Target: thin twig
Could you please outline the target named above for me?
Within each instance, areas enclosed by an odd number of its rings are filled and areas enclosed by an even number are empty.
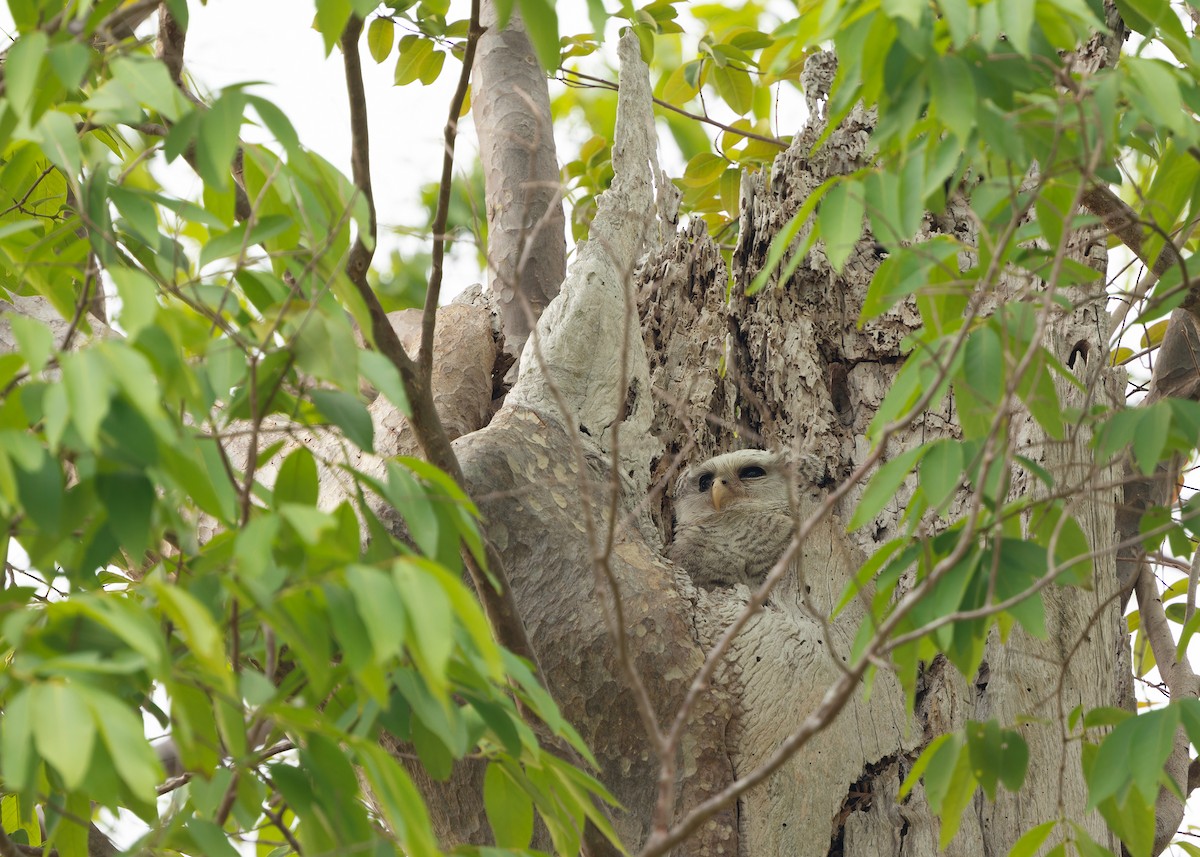
[[[724,131],[786,150],[790,144],[788,141],[731,126],[714,119],[707,115],[692,113],[657,97],[651,97],[654,104],[691,119],[714,126]],[[561,68],[560,72],[590,83],[602,88],[616,90],[618,85],[602,78],[596,77],[571,69]],[[568,85],[580,85],[560,76],[559,80]]]
[[[358,15],[352,15],[341,37],[341,42],[350,115],[351,135],[351,164],[354,183],[367,203],[369,212],[369,248],[360,233],[357,237],[346,265],[347,274],[353,279],[364,278],[372,260],[377,236],[376,211],[372,187],[369,153],[369,131],[365,90],[363,82],[358,44],[364,21]]]
[[[432,366],[433,338],[443,276],[445,248],[445,233],[448,220],[453,176],[454,156],[458,123],[469,86],[476,48],[480,34],[480,0],[472,0],[468,36],[464,50],[462,71],[450,105],[449,115],[444,130],[444,143],[443,164],[436,209],[432,230],[434,238],[430,276],[424,303],[421,341],[417,361],[424,375],[429,376]]]
[[[263,813],[280,832],[293,850],[298,855],[303,855],[302,847],[292,832],[282,820],[282,811],[276,812],[272,811],[269,807],[263,806]]]

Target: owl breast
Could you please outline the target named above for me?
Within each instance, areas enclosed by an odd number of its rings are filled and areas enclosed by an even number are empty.
[[[787,511],[731,510],[680,523],[667,555],[687,571],[697,585],[707,588],[741,583],[751,586],[759,585],[783,553],[791,539],[793,524]]]

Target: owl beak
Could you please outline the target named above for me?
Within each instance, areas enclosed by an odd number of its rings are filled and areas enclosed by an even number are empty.
[[[723,480],[718,480],[713,482],[711,489],[711,502],[714,510],[719,512],[724,504],[726,504],[732,495],[732,491]]]

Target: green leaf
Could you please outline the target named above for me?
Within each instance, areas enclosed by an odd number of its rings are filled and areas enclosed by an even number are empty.
[[[27,688],[18,692],[7,701],[0,723],[0,765],[7,788],[24,791],[34,785],[35,760],[33,752],[34,743],[33,739],[34,721],[40,718],[40,714],[31,709],[33,698],[32,690]]]
[[[969,753],[963,752],[961,736],[955,736],[952,740],[942,746],[931,761],[924,778],[926,793],[932,806],[942,819],[939,835],[939,848],[945,849],[954,837],[960,825],[963,812],[972,799],[976,783],[972,774]]]
[[[1169,402],[1161,401],[1145,409],[1132,440],[1132,448],[1134,459],[1143,475],[1150,477],[1162,457],[1170,429],[1171,415]]]
[[[1055,504],[1043,508],[1032,516],[1029,528],[1036,543],[1048,549],[1053,545],[1055,570],[1058,582],[1091,589],[1093,568],[1089,543],[1082,527],[1075,517],[1063,513],[1062,504]]]
[[[999,726],[993,719],[985,722],[969,721],[964,728],[964,734],[967,740],[967,746],[974,776],[984,791],[989,801],[995,801],[996,785],[999,779],[999,769],[1002,764],[1000,730]]]
[[[918,0],[881,0],[881,9],[887,16],[900,19],[905,21],[915,28],[920,26],[922,14],[927,8],[927,4]]]
[[[430,61],[433,51],[433,42],[419,36],[410,34],[401,38],[394,75],[394,84],[400,86],[406,85],[420,78],[426,63]]]
[[[592,31],[597,37],[602,37],[604,33],[606,23],[609,17],[604,5],[603,0],[587,0],[587,5],[589,18],[589,22],[592,27]]]
[[[683,186],[691,188],[699,188],[707,186],[719,180],[729,166],[728,161],[718,155],[708,152],[703,152],[690,159],[686,166],[682,180]]]
[[[29,316],[12,313],[7,315],[6,319],[10,325],[21,355],[25,360],[31,374],[36,375],[42,371],[55,349],[54,337],[49,328],[43,323]]]
[[[1030,48],[1036,0],[1006,0],[997,4],[1001,25],[1005,36],[1022,57],[1029,59],[1031,55]]]
[[[549,72],[558,67],[560,58],[559,45],[558,18],[555,4],[549,0],[516,0],[522,19],[543,71]]]
[[[928,269],[934,260],[938,245],[950,236],[939,235],[919,245],[902,247],[900,242],[910,240],[917,231],[924,215],[925,186],[925,159],[918,155],[909,155],[900,173],[889,170],[873,170],[865,176],[864,187],[866,198],[866,209],[871,218],[871,229],[876,239],[889,248],[889,260],[897,251],[913,256],[911,264],[916,264],[921,269]],[[946,253],[941,253],[941,263],[946,262]],[[954,258],[956,272],[959,260]],[[907,292],[916,292],[917,288],[910,288]]]
[[[1121,839],[1131,857],[1151,857],[1155,831],[1155,818],[1154,801],[1144,798],[1135,788],[1129,790],[1127,797],[1122,801],[1111,798],[1101,803],[1098,808],[1108,825]]]
[[[119,316],[121,327],[132,340],[136,340],[138,334],[154,321],[158,313],[158,285],[141,271],[121,265],[109,265],[108,273],[116,287],[116,292],[121,300],[121,310]]]
[[[340,390],[317,389],[311,392],[311,398],[320,413],[331,423],[339,427],[349,440],[365,452],[373,452],[374,429],[370,413],[357,397]]]
[[[1075,822],[1070,822],[1070,827],[1074,834],[1074,844],[1076,849],[1081,857],[1115,857],[1114,853],[1107,848],[1095,842],[1087,830],[1081,825]]]
[[[280,467],[274,486],[274,495],[277,503],[291,503],[314,506],[319,496],[319,479],[315,459],[307,447],[299,446],[288,456]]]
[[[1008,853],[1007,857],[1032,857],[1046,840],[1057,825],[1057,821],[1052,820],[1040,824],[1024,833],[1013,846]]]
[[[53,69],[60,82],[69,90],[73,90],[80,86],[91,60],[91,52],[84,45],[72,40],[55,45],[49,52],[48,58]]]
[[[964,352],[963,375],[973,394],[986,404],[991,405],[997,404],[1004,390],[1005,377],[1003,351],[999,335],[991,325],[986,325],[973,332],[968,338]]]
[[[60,774],[67,789],[73,791],[81,786],[90,766],[96,734],[96,723],[82,695],[70,684],[56,682],[36,685],[32,687],[30,702],[33,713],[33,734],[38,752]]]
[[[821,236],[825,243],[826,254],[833,269],[839,273],[862,236],[865,207],[863,188],[857,180],[845,177],[832,187],[821,204],[818,216]]]
[[[881,466],[872,477],[847,527],[850,532],[873,520],[894,497],[912,469],[928,450],[928,446],[921,446],[904,452]]]
[[[47,846],[52,845],[61,857],[88,857],[88,820],[92,807],[88,795],[81,792],[73,792],[66,797],[65,807],[50,800],[44,806],[48,831]]]
[[[921,461],[919,471],[921,485],[927,496],[930,506],[938,508],[950,499],[963,481],[964,458],[961,443],[950,439],[933,443]]]
[[[381,392],[402,414],[411,415],[411,410],[399,371],[389,359],[375,351],[362,351],[358,354],[360,370],[369,383]]]
[[[161,60],[143,58],[119,57],[112,62],[113,78],[125,86],[127,90],[135,95],[139,103],[147,105],[172,122],[177,122],[190,107],[171,78],[170,74]]]
[[[389,55],[394,44],[394,23],[390,17],[379,16],[373,19],[368,27],[367,40],[369,51],[373,59],[378,63],[382,63]]]
[[[1075,213],[1072,209],[1077,189],[1077,181],[1048,180],[1042,187],[1035,204],[1038,224],[1042,227],[1043,232],[1052,249],[1059,247],[1070,227],[1071,220]],[[1077,174],[1068,178],[1079,179]]]
[[[772,239],[766,263],[756,276],[746,292],[749,297],[761,290],[775,273],[780,262],[801,228],[807,224],[812,213],[828,191],[834,185],[835,179],[829,179],[809,194],[797,212]],[[785,282],[802,260],[815,236],[815,230],[810,230],[808,242],[794,252],[788,264],[780,274],[779,282]]]
[[[40,136],[44,150],[52,162],[72,178],[77,177],[82,169],[82,150],[75,124],[68,116],[58,111],[50,111],[43,115],[37,125],[37,130]]]
[[[153,483],[140,473],[102,473],[97,476],[97,493],[107,510],[110,527],[124,549],[136,560],[141,558],[149,542],[151,518],[156,495]]]
[[[186,829],[202,853],[211,857],[238,857],[239,853],[232,845],[222,829],[211,821],[197,817],[191,817],[186,824]]]
[[[426,723],[425,719],[415,719],[412,723],[412,740],[420,760],[430,777],[440,782],[448,779],[453,770],[454,757],[442,740]]]
[[[40,67],[49,47],[49,40],[45,33],[36,30],[24,35],[7,49],[4,68],[5,88],[8,103],[21,119],[31,123],[33,118],[29,114],[41,80]]]
[[[720,95],[737,115],[744,115],[753,108],[754,92],[754,85],[749,75],[745,70],[731,66],[715,67],[710,70],[710,77]]]
[[[108,197],[125,221],[121,225],[123,229],[132,233],[150,246],[156,246],[160,241],[158,213],[149,196],[143,193],[115,185],[108,188]]]
[[[96,351],[88,350],[60,356],[64,383],[72,421],[85,444],[91,448],[98,446],[100,427],[108,413],[111,393],[111,379]]]
[[[1016,597],[1030,588],[1050,571],[1046,549],[1032,542],[1006,538],[1001,540],[996,559],[995,593],[998,599],[1007,600]],[[1044,604],[1040,594],[1034,594],[1009,608],[1009,612],[1019,621],[1027,633],[1039,639],[1046,639]],[[985,563],[991,562],[990,551]]]
[[[353,745],[366,778],[377,801],[381,813],[402,844],[405,853],[411,857],[440,857],[441,853],[437,846],[424,801],[406,772],[383,748],[370,741],[355,741]]]
[[[374,661],[374,652],[362,619],[356,609],[353,595],[342,585],[326,584],[323,589],[332,627],[348,663],[356,672]],[[386,700],[385,692],[380,702]]]
[[[1001,730],[999,747],[1000,755],[998,768],[1001,782],[1010,792],[1017,792],[1023,784],[1028,768],[1028,761],[1029,755],[1028,746],[1020,733],[1014,730]]]
[[[217,259],[229,257],[241,257],[250,246],[263,243],[289,230],[294,224],[294,220],[291,216],[271,215],[244,226],[239,225],[224,233],[215,235],[201,248],[200,263],[202,267]]]
[[[300,142],[294,127],[285,114],[272,102],[259,96],[247,95],[247,101],[255,110],[262,121],[284,148],[290,157],[299,152]]]
[[[0,800],[0,825],[7,833],[19,835],[23,834],[29,845],[35,847],[41,844],[41,826],[35,812],[22,810],[22,796],[18,794],[6,794]],[[26,805],[32,809],[31,802],[27,801]]]
[[[336,519],[331,515],[318,509],[311,505],[288,502],[281,502],[277,507],[283,520],[287,521],[301,540],[311,547],[321,543],[325,533],[335,528],[337,523]]]
[[[1107,799],[1116,797],[1132,784],[1142,794],[1156,794],[1163,764],[1173,748],[1175,732],[1180,723],[1179,709],[1173,705],[1161,709],[1142,713],[1119,724],[1103,739],[1086,777],[1089,789],[1089,809],[1094,808]]]
[[[333,47],[339,40],[353,11],[350,0],[316,0],[316,14],[314,26],[323,36],[324,47],[326,56],[331,52]]]
[[[406,611],[393,578],[380,570],[358,565],[346,569],[346,579],[355,600],[359,614],[374,648],[373,652],[375,661],[382,664],[398,654],[405,638],[407,622]]]
[[[978,98],[975,85],[973,69],[960,57],[954,54],[947,54],[940,59],[930,76],[934,113],[943,124],[965,147],[975,126]]]
[[[1088,710],[1084,716],[1083,721],[1085,728],[1106,727],[1115,726],[1137,715],[1125,709],[1105,706]],[[1196,736],[1200,739],[1200,733]]]
[[[72,605],[116,635],[143,658],[152,675],[159,676],[167,670],[169,662],[160,627],[156,619],[142,607],[124,599],[98,598],[75,598]]]
[[[162,765],[157,755],[145,737],[145,729],[142,719],[116,698],[104,692],[88,688],[85,694],[89,706],[102,735],[110,756],[118,774],[134,794],[147,801],[154,800],[157,787],[164,777]]]
[[[199,172],[204,181],[223,191],[229,187],[230,177],[230,166],[238,147],[241,122],[247,99],[243,92],[233,89],[226,89],[200,117],[196,155]]]
[[[152,580],[151,585],[163,610],[182,634],[192,653],[207,669],[211,676],[219,679],[221,684],[228,684],[229,673],[223,637],[211,613],[197,598],[179,586],[166,583],[159,580]]]
[[[1176,71],[1162,60],[1130,56],[1128,62],[1122,61],[1121,67],[1128,73],[1140,96],[1136,98],[1136,110],[1154,125],[1186,135],[1187,131],[1184,117],[1179,108],[1182,98]]]
[[[446,56],[445,52],[438,50],[433,50],[422,64],[418,75],[418,79],[423,86],[428,86],[437,80],[443,67]],[[369,236],[364,236],[365,241]]]
[[[689,80],[686,64],[679,64],[672,72],[667,79],[663,89],[662,99],[677,106],[684,105],[698,94],[698,89],[695,85],[694,80]]]
[[[386,498],[403,517],[408,527],[408,535],[422,552],[429,557],[436,557],[439,543],[439,519],[422,485],[404,468],[393,462],[388,465],[388,480],[386,484]]]
[[[409,649],[431,689],[439,696],[442,692],[440,685],[444,684],[447,665],[454,648],[454,617],[448,597],[431,568],[401,557],[393,566],[393,576],[397,591],[401,593],[407,606],[406,613],[410,620],[408,629]]]
[[[31,437],[23,433],[11,432],[4,439],[13,446],[9,450],[10,456],[14,450],[13,461],[16,466],[13,471],[16,481],[18,497],[26,512],[37,526],[49,532],[56,532],[60,524],[64,498],[64,483],[63,474],[58,461]]]
[[[526,849],[532,840],[534,818],[533,803],[529,794],[508,773],[502,764],[493,762],[488,765],[485,775],[483,791],[485,810],[498,846],[503,848]]]

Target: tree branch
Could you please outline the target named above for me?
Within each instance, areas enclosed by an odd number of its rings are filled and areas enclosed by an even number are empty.
[[[446,149],[438,208],[434,226],[434,263],[422,318],[422,339],[417,361],[410,358],[366,278],[366,267],[347,267],[347,274],[368,309],[374,346],[397,367],[411,405],[410,424],[426,459],[450,475],[466,491],[462,469],[435,407],[432,395],[432,343],[444,251],[444,233],[448,212],[457,121],[468,86],[475,43],[479,37],[479,0],[473,0],[463,71],[450,107],[450,118],[446,127]],[[462,551],[463,559],[497,640],[511,651],[537,664],[537,659],[509,587],[499,553],[485,539],[488,573],[480,566],[468,549]],[[351,100],[361,99],[358,107],[352,106],[352,145],[355,182],[361,193],[370,194],[369,163],[366,159],[366,113],[356,35],[362,30],[359,20],[353,39],[342,36],[348,90]]]
[[[351,126],[351,164],[354,183],[368,204],[370,248],[361,234],[357,235],[346,265],[347,274],[353,280],[361,279],[365,282],[366,273],[372,261],[377,235],[377,220],[371,180],[369,150],[369,131],[365,91],[363,83],[358,43],[364,21],[356,15],[352,15],[341,38]]]
[[[472,0],[468,34],[463,59],[462,71],[450,105],[449,115],[444,130],[443,166],[434,221],[432,227],[433,240],[431,272],[424,304],[421,341],[417,361],[424,375],[428,376],[432,369],[433,337],[442,282],[446,241],[445,236],[453,177],[454,155],[458,123],[469,86],[476,49],[481,34],[480,21],[480,0]]]
[[[182,73],[186,32],[178,23],[163,4],[159,9],[159,25],[156,42],[156,55],[164,62],[177,88],[190,101],[200,106],[203,102],[187,88],[182,78]],[[234,178],[235,216],[239,221],[246,221],[252,216],[252,209],[244,186],[243,169],[243,152],[239,145],[230,170]],[[183,154],[185,161],[198,173],[195,142],[187,147]]]
[[[475,57],[472,107],[484,175],[488,229],[487,253],[490,289],[499,297],[506,351],[517,357],[541,313],[559,291],[566,268],[565,221],[547,83],[517,10],[513,9],[506,28],[499,30],[495,0],[485,0],[481,5],[483,31]]]

